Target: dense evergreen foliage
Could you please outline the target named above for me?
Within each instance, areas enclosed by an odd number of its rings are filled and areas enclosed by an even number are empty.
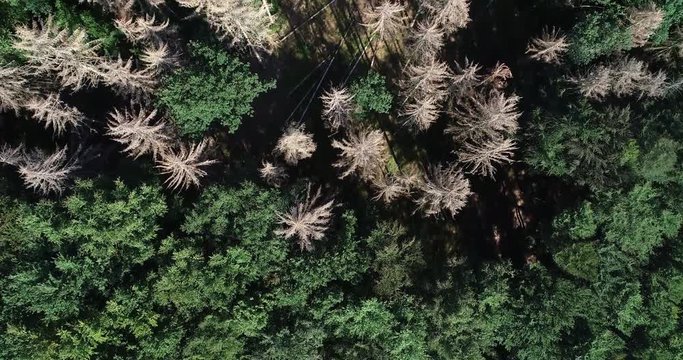
[[[328,2],[213,0],[0,0],[0,359],[605,359],[683,359],[683,92],[683,4],[682,0],[551,2],[437,0]]]

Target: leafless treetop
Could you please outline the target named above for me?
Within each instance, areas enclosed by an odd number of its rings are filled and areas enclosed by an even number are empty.
[[[145,47],[142,51],[140,58],[140,60],[146,64],[148,68],[158,72],[166,68],[175,67],[178,63],[178,56],[170,50],[166,43],[160,42],[159,43]]]
[[[45,155],[44,153],[37,151],[27,154],[18,166],[19,173],[27,188],[31,189],[41,194],[46,195],[53,193],[62,193],[71,175],[78,167],[74,161],[70,161],[67,157],[67,148],[63,148],[50,155]]]
[[[498,137],[501,134],[511,134],[515,133],[518,127],[518,118],[522,115],[517,110],[517,104],[520,99],[518,96],[514,95],[507,97],[502,92],[492,91],[487,97],[479,93],[475,93],[466,100],[455,112],[457,123],[446,128],[446,133],[451,133],[458,140],[472,141],[476,143],[486,139]]]
[[[22,163],[24,159],[23,144],[16,147],[12,147],[7,144],[3,144],[0,148],[0,164],[4,164],[13,166],[17,166]]]
[[[296,236],[297,242],[302,250],[313,251],[313,246],[312,241],[322,239],[325,232],[329,227],[332,216],[332,211],[335,205],[333,200],[320,204],[321,196],[321,190],[319,189],[313,194],[311,193],[310,184],[304,201],[298,203],[290,209],[288,213],[282,214],[278,214],[280,224],[284,225],[282,229],[276,230],[276,234],[281,235],[288,239]]]
[[[296,165],[301,160],[311,157],[316,148],[316,145],[311,134],[305,132],[302,126],[290,125],[282,136],[278,141],[275,150],[276,153],[282,155],[287,163],[291,165]]]
[[[420,98],[413,98],[406,104],[405,109],[402,115],[405,117],[404,125],[413,127],[420,131],[426,131],[433,123],[437,121],[441,112],[437,97],[427,95]]]
[[[368,27],[372,35],[377,34],[381,40],[386,40],[398,33],[405,27],[403,14],[405,11],[405,7],[401,4],[388,0],[372,9],[368,10],[364,12],[363,16],[365,20],[364,26]]]
[[[468,142],[458,151],[459,161],[469,166],[469,172],[475,174],[484,176],[493,177],[495,173],[495,166],[497,165],[511,162],[514,151],[516,148],[514,141],[510,139],[502,137],[498,137],[488,139],[481,143],[475,144]]]
[[[471,194],[469,181],[463,176],[462,172],[453,165],[445,166],[440,165],[431,168],[429,176],[418,186],[421,194],[416,200],[418,207],[426,216],[433,216],[438,214],[443,211],[448,211],[453,217],[467,204],[467,197]]]
[[[347,126],[351,119],[354,110],[353,95],[349,92],[347,88],[333,88],[324,92],[321,98],[323,105],[323,116],[327,121],[328,126],[333,130],[337,130],[341,127]]]
[[[25,103],[25,107],[33,113],[34,118],[44,123],[46,128],[51,127],[58,136],[63,133],[67,127],[77,127],[85,120],[85,116],[77,109],[66,104],[59,99],[59,95],[55,93],[51,93],[46,96],[33,97]]]
[[[157,162],[157,166],[163,174],[169,175],[165,183],[168,188],[175,190],[184,190],[193,185],[198,187],[201,178],[207,174],[203,168],[216,162],[215,160],[202,160],[205,149],[207,145],[206,140],[202,140],[199,144],[193,144],[189,146],[181,145],[178,152],[172,151],[163,152]]]
[[[580,93],[589,98],[596,100],[600,100],[609,95],[614,95],[620,97],[636,95],[640,96],[657,97],[663,97],[677,86],[668,81],[666,75],[661,71],[654,73],[648,70],[647,65],[642,61],[632,58],[624,58],[617,62],[606,65],[598,65],[594,66],[583,73],[569,80],[577,84]]]
[[[632,9],[628,16],[630,23],[629,31],[631,32],[633,44],[637,47],[645,45],[649,39],[660,26],[664,19],[664,12],[652,5],[643,9]]]
[[[287,175],[284,168],[278,165],[268,161],[263,161],[261,167],[259,171],[261,178],[269,184],[276,187],[280,186],[283,181],[287,179]]]
[[[164,21],[157,23],[155,15],[149,15],[145,14],[144,17],[128,17],[117,19],[115,22],[116,27],[131,41],[135,43],[145,40],[154,39],[168,28],[169,22],[168,18]]]
[[[109,114],[110,117],[107,134],[115,139],[114,140],[126,146],[124,152],[135,158],[145,154],[151,154],[155,157],[168,149],[171,138],[167,135],[166,124],[162,121],[156,121],[157,109],[151,111],[141,108],[137,111],[131,108],[120,111],[116,109]]]
[[[531,59],[541,61],[547,63],[552,63],[559,64],[562,60],[562,56],[568,51],[569,44],[565,36],[560,34],[559,30],[553,27],[552,30],[544,29],[541,36],[532,39],[527,48],[526,52]]]
[[[411,32],[409,39],[410,56],[419,60],[434,58],[442,47],[443,47],[445,34],[439,23],[432,23],[430,24],[421,22],[416,25],[418,26]]]
[[[230,37],[233,45],[245,45],[255,49],[267,49],[272,45],[273,39],[272,40],[271,22],[269,14],[269,5],[264,0],[260,6],[257,2],[245,0],[179,0],[178,3],[182,6],[192,8],[198,13],[206,17],[208,23],[224,36]]]
[[[467,26],[470,22],[469,11],[469,1],[465,0],[428,0],[423,2],[423,4],[430,12],[435,20],[442,25],[447,32],[452,33]]]
[[[370,180],[378,174],[384,167],[388,158],[388,148],[385,140],[381,132],[377,130],[359,130],[349,132],[348,137],[340,141],[334,140],[331,145],[337,149],[341,150],[340,158],[334,166],[345,169],[340,177],[343,178],[355,172],[364,180]]]
[[[85,85],[92,85],[97,83],[101,74],[99,66],[99,58],[96,52],[100,48],[100,43],[96,41],[88,41],[86,32],[81,29],[77,29],[72,32],[66,29],[58,29],[53,23],[52,18],[48,18],[42,27],[36,26],[32,28],[21,26],[16,29],[16,39],[14,47],[24,52],[32,69],[38,72],[54,72],[65,87],[72,87],[76,90]]]

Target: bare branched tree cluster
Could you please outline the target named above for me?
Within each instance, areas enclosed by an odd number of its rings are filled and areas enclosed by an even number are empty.
[[[531,40],[527,48],[526,52],[531,59],[544,62],[557,64],[561,63],[563,57],[568,50],[569,46],[569,43],[566,37],[560,33],[558,29],[553,27],[552,30],[544,29],[540,37],[534,38]]]
[[[340,158],[334,165],[339,168],[344,169],[340,177],[343,178],[355,172],[363,180],[370,181],[374,178],[379,176],[384,170],[385,165],[388,159],[388,147],[382,133],[377,130],[369,130],[361,129],[348,132],[347,137],[341,141],[333,140],[332,146],[341,151]]]
[[[76,127],[82,124],[85,119],[85,115],[75,108],[68,105],[60,100],[58,94],[52,93],[45,96],[36,96],[31,98],[24,104],[25,108],[32,112],[34,118],[44,123],[46,128],[52,128],[57,135],[61,135],[69,127]]]
[[[178,3],[182,6],[194,9],[196,13],[203,15],[209,24],[225,37],[229,37],[234,45],[245,45],[255,50],[262,49],[267,49],[272,46],[273,42],[272,20],[270,14],[270,5],[264,0],[259,6],[257,2],[245,0],[179,0]]]
[[[283,227],[275,232],[287,239],[294,237],[302,250],[313,251],[313,240],[321,240],[324,236],[326,231],[329,227],[332,216],[332,211],[335,207],[334,200],[325,201],[321,201],[321,192],[320,188],[313,194],[309,185],[305,199],[300,201],[291,208],[288,213],[282,214],[278,214],[279,220]]]
[[[663,71],[651,72],[643,61],[632,58],[625,58],[616,62],[605,65],[597,65],[592,67],[585,72],[569,80],[576,84],[580,93],[593,100],[601,100],[610,95],[620,97],[633,96],[658,98],[664,96],[681,85],[670,82]]]
[[[288,165],[296,165],[301,160],[306,159],[311,157],[316,149],[316,145],[311,134],[304,131],[303,125],[290,125],[278,141],[275,149],[275,153],[282,156]]]
[[[630,24],[629,28],[634,46],[639,47],[645,45],[649,39],[661,25],[664,19],[664,12],[653,5],[650,6],[643,9],[634,9],[629,12],[628,17]]]

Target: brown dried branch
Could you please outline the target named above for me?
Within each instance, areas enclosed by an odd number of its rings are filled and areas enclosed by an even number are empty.
[[[413,58],[420,60],[427,60],[436,57],[437,54],[444,45],[444,39],[445,35],[443,30],[438,23],[427,24],[420,22],[417,26],[411,33],[408,40],[410,56]]]
[[[404,125],[413,127],[420,131],[426,131],[433,123],[437,121],[440,115],[440,105],[436,98],[429,96],[425,96],[422,98],[414,98],[408,102],[403,113],[405,117]]]
[[[174,67],[178,65],[178,55],[169,49],[166,43],[161,42],[154,45],[145,47],[142,51],[140,58],[140,60],[146,64],[148,68],[153,70],[157,73],[165,69]]]
[[[5,143],[0,149],[0,163],[12,166],[17,166],[23,162],[24,160],[23,144],[16,147],[12,147]]]

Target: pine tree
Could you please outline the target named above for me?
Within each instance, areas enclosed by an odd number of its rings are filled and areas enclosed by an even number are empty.
[[[385,1],[373,8],[367,10],[362,14],[365,21],[363,25],[369,29],[371,36],[377,35],[380,40],[387,40],[400,33],[405,26],[403,22],[405,18],[401,15],[405,12],[405,8],[402,4],[389,1]]]

